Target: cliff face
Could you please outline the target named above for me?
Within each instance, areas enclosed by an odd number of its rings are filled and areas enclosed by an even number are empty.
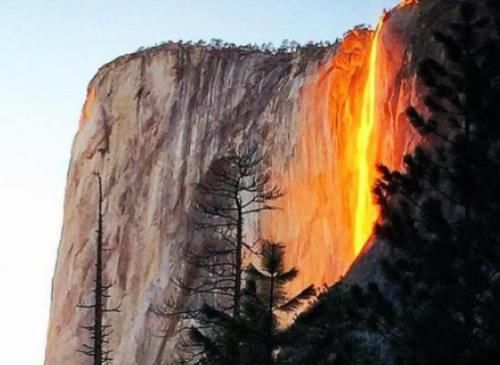
[[[420,10],[412,2],[386,16],[376,36],[366,30],[352,31],[339,47],[273,55],[252,51],[225,49],[217,50],[198,47],[166,46],[119,58],[101,69],[89,85],[88,94],[73,147],[66,193],[64,224],[54,279],[51,315],[45,365],[85,364],[89,360],[75,353],[88,334],[78,327],[90,322],[87,312],[76,310],[77,304],[91,301],[97,203],[97,187],[93,173],[101,173],[104,192],[104,237],[110,250],[106,255],[106,276],[114,285],[110,292],[113,303],[121,303],[121,312],[109,315],[115,331],[110,347],[114,349],[114,362],[123,365],[160,363],[172,354],[176,339],[173,334],[176,323],[160,319],[148,311],[151,305],[158,305],[176,292],[170,279],[186,274],[181,253],[186,246],[202,244],[202,237],[194,233],[190,218],[195,184],[200,181],[211,162],[232,146],[251,141],[257,143],[266,155],[265,165],[272,171],[273,178],[288,194],[279,202],[283,210],[254,217],[245,224],[246,238],[250,243],[261,236],[282,240],[288,245],[289,263],[297,266],[302,274],[290,290],[295,291],[312,282],[318,285],[331,284],[345,273],[360,251],[353,242],[357,184],[360,177],[357,160],[348,159],[363,127],[360,104],[371,95],[377,108],[371,111],[377,122],[368,141],[376,147],[365,150],[374,159],[367,162],[383,162],[395,167],[399,166],[402,155],[415,141],[403,117],[406,106],[417,99],[414,72],[415,57],[407,50],[411,33],[419,26]],[[370,74],[376,78],[377,92],[367,91],[367,81]],[[371,62],[373,49],[377,49],[376,61]]]
[[[283,211],[274,212],[264,219],[264,236],[272,236],[287,243],[289,263],[300,269],[300,277],[292,285],[291,291],[298,291],[311,282],[318,285],[331,284],[344,275],[369,238],[379,212],[371,197],[371,189],[376,177],[376,164],[383,163],[392,168],[399,167],[405,152],[411,149],[416,140],[405,119],[405,108],[417,101],[414,71],[410,63],[406,66],[408,59],[407,47],[413,26],[417,18],[417,9],[412,6],[404,6],[394,10],[382,18],[375,32],[358,29],[351,32],[345,37],[334,56],[324,65],[318,69],[318,82],[303,86],[301,104],[305,110],[301,114],[300,130],[296,142],[296,153],[291,157],[285,170],[275,169],[278,183],[286,188],[287,194],[282,203]]]
[[[193,235],[189,217],[194,187],[213,159],[224,153],[229,146],[252,140],[261,145],[270,157],[269,164],[283,170],[295,150],[295,142],[300,124],[301,88],[317,80],[319,67],[330,58],[331,50],[298,54],[268,55],[231,50],[213,50],[173,46],[122,58],[102,68],[89,86],[89,92],[73,147],[66,194],[64,225],[54,280],[53,299],[46,357],[46,364],[73,364],[77,355],[75,351],[88,335],[77,326],[87,324],[86,312],[76,310],[77,304],[91,301],[91,289],[93,274],[97,194],[94,172],[102,174],[104,194],[104,236],[108,247],[106,276],[114,283],[111,293],[114,302],[122,303],[122,312],[111,315],[115,333],[111,346],[115,351],[115,362],[122,364],[152,364],[171,350],[171,343],[155,336],[175,325],[163,322],[147,311],[151,304],[161,304],[173,289],[170,280],[174,274],[183,272],[182,249],[187,245],[199,243]],[[248,240],[252,240],[258,221],[248,222]]]

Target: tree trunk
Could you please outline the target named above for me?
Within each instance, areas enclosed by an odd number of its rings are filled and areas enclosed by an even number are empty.
[[[98,217],[97,242],[96,264],[95,287],[94,291],[95,295],[94,320],[94,365],[102,365],[103,361],[103,354],[102,350],[103,338],[103,311],[103,305],[102,301],[103,297],[103,293],[102,270],[103,272],[102,255],[103,246],[102,237],[102,228],[103,224],[102,220],[102,184],[101,177],[97,176],[99,186]]]

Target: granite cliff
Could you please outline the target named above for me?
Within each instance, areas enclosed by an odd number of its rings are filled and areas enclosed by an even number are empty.
[[[376,32],[360,28],[347,33],[343,41],[331,47],[308,47],[292,52],[272,53],[240,48],[215,48],[169,44],[121,57],[101,68],[91,82],[72,150],[64,211],[64,224],[54,279],[52,303],[45,365],[85,364],[86,359],[75,352],[87,333],[78,328],[89,318],[75,307],[90,298],[93,267],[97,196],[94,172],[102,175],[104,199],[104,237],[110,250],[106,255],[106,276],[114,285],[111,291],[112,300],[121,303],[121,312],[111,316],[115,332],[112,338],[115,364],[160,364],[170,356],[175,346],[175,322],[160,319],[149,312],[150,306],[160,303],[176,291],[170,278],[187,273],[182,258],[183,247],[201,244],[203,238],[194,233],[190,217],[195,185],[205,174],[210,163],[231,147],[250,141],[260,146],[274,179],[287,193],[280,203],[282,210],[257,216],[246,223],[247,241],[263,236],[283,241],[287,245],[289,262],[299,268],[301,276],[290,290],[295,292],[307,284],[330,285],[343,276],[360,253],[359,264],[350,271],[355,280],[369,273],[376,243],[371,242],[362,250],[369,236],[354,232],[360,218],[370,228],[377,216],[356,213],[360,208],[372,204],[369,193],[360,189],[361,183],[369,187],[374,178],[374,164],[381,162],[398,168],[402,156],[416,141],[404,118],[404,112],[409,103],[418,103],[418,86],[415,80],[415,66],[419,56],[427,52],[423,38],[430,23],[437,22],[447,3],[406,1],[383,17]],[[372,166],[366,174],[360,173],[360,165]]]

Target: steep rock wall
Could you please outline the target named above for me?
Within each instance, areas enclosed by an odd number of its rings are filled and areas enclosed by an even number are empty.
[[[362,30],[350,33],[340,47],[274,55],[242,50],[217,50],[172,45],[122,57],[103,67],[91,82],[73,147],[66,194],[64,224],[54,280],[52,304],[45,365],[86,364],[89,360],[75,352],[88,334],[78,327],[91,321],[88,313],[76,309],[77,304],[91,301],[97,198],[97,188],[93,173],[100,172],[104,183],[104,236],[109,249],[106,260],[106,276],[114,285],[111,291],[112,303],[122,303],[122,312],[110,315],[115,331],[112,340],[115,364],[160,364],[173,353],[176,340],[173,334],[176,323],[159,319],[148,311],[151,305],[160,304],[176,291],[170,278],[186,273],[181,254],[185,246],[201,244],[202,240],[192,229],[190,217],[194,188],[213,159],[224,153],[227,147],[249,141],[257,142],[267,154],[266,164],[272,171],[274,180],[288,193],[281,202],[282,211],[255,217],[246,226],[247,240],[252,241],[261,235],[284,241],[288,246],[288,261],[303,271],[292,292],[312,282],[319,286],[332,283],[345,273],[357,254],[351,239],[352,216],[346,213],[350,207],[349,176],[338,162],[349,153],[349,132],[358,115],[356,104],[363,95],[372,33]],[[438,21],[442,7],[416,8],[413,1],[387,15],[380,31],[380,56],[377,62],[378,112],[377,161],[397,168],[404,152],[410,149],[415,140],[403,116],[407,104],[417,102],[414,69],[418,57],[408,50],[407,44],[425,47],[412,35],[422,24],[420,19]],[[375,244],[370,244],[361,256],[374,262]],[[354,272],[369,273],[371,265],[358,265],[349,275],[356,280]]]
[[[103,178],[104,198],[104,236],[111,251],[107,254],[106,275],[114,284],[111,293],[113,302],[122,304],[122,312],[110,315],[115,331],[111,345],[115,352],[115,364],[154,364],[168,356],[174,343],[155,336],[172,330],[176,323],[165,323],[147,311],[151,304],[161,304],[173,289],[170,280],[174,275],[183,272],[182,249],[191,244],[199,244],[200,240],[194,236],[189,217],[194,187],[213,159],[224,153],[229,146],[252,140],[261,145],[272,159],[268,163],[281,170],[293,154],[301,109],[301,88],[316,81],[319,67],[330,58],[332,50],[312,50],[303,53],[274,55],[234,50],[216,50],[171,46],[121,58],[101,69],[89,86],[89,92],[73,147],[66,194],[64,225],[54,280],[52,305],[45,364],[74,364],[76,359],[83,364],[89,361],[75,352],[88,334],[79,328],[91,319],[86,312],[76,310],[77,304],[91,301],[97,198],[96,182],[93,173],[99,172]],[[248,223],[249,236],[258,229],[258,219]]]
[[[297,145],[297,150],[284,171],[277,171],[279,184],[286,187],[288,193],[283,202],[283,211],[274,212],[264,219],[266,235],[282,240],[287,244],[289,263],[301,269],[301,275],[292,285],[292,291],[296,292],[311,282],[320,285],[333,283],[343,275],[350,266],[369,237],[369,233],[356,243],[356,210],[369,205],[374,211],[371,221],[361,222],[369,225],[369,232],[376,218],[376,208],[371,198],[371,187],[376,178],[376,164],[383,163],[392,168],[400,167],[403,154],[412,148],[416,139],[405,119],[405,111],[408,106],[417,102],[414,69],[410,65],[403,67],[408,60],[407,46],[417,15],[417,8],[411,4],[399,7],[382,17],[376,33],[360,29],[348,33],[334,57],[318,70],[319,76],[318,81],[303,88],[302,104],[305,108]],[[360,146],[360,137],[366,130],[366,106],[368,98],[373,107],[372,113],[375,125],[368,133],[367,146]],[[368,164],[369,175],[362,178],[359,173],[361,163]],[[358,201],[360,182],[366,185],[363,199]],[[375,85],[366,85],[369,77]]]

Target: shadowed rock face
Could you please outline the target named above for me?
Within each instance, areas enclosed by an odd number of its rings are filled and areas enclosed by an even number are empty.
[[[122,57],[101,68],[89,85],[88,94],[73,147],[67,185],[63,229],[54,279],[52,303],[45,365],[87,364],[90,360],[76,353],[88,333],[78,328],[89,323],[88,311],[76,310],[77,304],[91,302],[97,206],[97,186],[93,173],[100,173],[103,180],[104,206],[104,237],[110,250],[106,256],[106,278],[113,283],[110,305],[121,303],[121,312],[108,315],[115,332],[111,338],[114,363],[124,365],[161,363],[170,358],[176,342],[175,322],[160,319],[147,310],[173,296],[182,307],[185,298],[178,297],[171,279],[177,277],[189,278],[196,274],[186,268],[182,260],[182,251],[191,245],[202,245],[203,237],[194,232],[190,218],[195,188],[212,161],[224,154],[227,148],[247,142],[257,143],[266,155],[265,166],[272,170],[274,181],[290,194],[281,202],[283,211],[253,217],[245,223],[246,241],[252,242],[262,235],[284,241],[289,247],[289,262],[304,272],[291,291],[295,291],[312,282],[318,285],[331,284],[345,273],[355,257],[351,242],[347,242],[342,214],[333,208],[340,186],[349,185],[337,178],[336,149],[341,141],[340,132],[350,129],[338,114],[351,102],[348,91],[360,88],[371,37],[367,31],[357,31],[348,36],[348,43],[329,49],[310,49],[288,54],[270,54],[234,49],[215,49],[169,45]],[[381,80],[381,100],[383,141],[394,148],[384,155],[394,167],[399,166],[401,156],[415,142],[402,115],[407,105],[416,100],[414,66],[417,58],[406,46],[423,13],[413,7],[396,10],[386,22],[382,35],[382,62],[386,71]],[[356,272],[367,272],[358,267]],[[166,333],[166,338],[156,337]]]

